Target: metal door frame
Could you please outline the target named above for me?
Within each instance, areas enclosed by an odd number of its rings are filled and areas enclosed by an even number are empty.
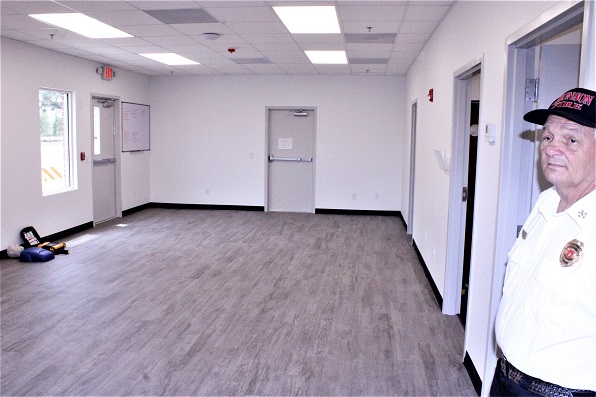
[[[483,55],[469,62],[454,73],[454,104],[452,133],[450,186],[448,220],[446,267],[442,313],[454,315],[460,312],[461,296],[461,286],[463,270],[463,262],[466,221],[466,203],[462,201],[462,188],[467,187],[469,160],[466,150],[469,145],[470,121],[469,111],[470,107],[469,88],[470,80],[475,73],[480,72],[480,103],[482,103],[482,94],[483,78],[482,69],[484,61]],[[482,112],[480,110],[479,126],[483,123]]]
[[[313,139],[312,184],[312,213],[315,213],[316,209],[316,172],[317,152],[316,148],[317,136],[317,106],[267,106],[265,110],[265,148],[264,153],[265,173],[264,177],[265,181],[264,186],[264,211],[269,212],[269,172],[270,162],[268,161],[269,151],[270,127],[270,117],[271,111],[285,110],[288,111],[296,111],[300,110],[307,111],[313,111],[314,123]]]
[[[94,116],[91,110],[93,106],[94,101],[101,99],[111,100],[115,102],[113,107],[114,111],[114,152],[115,166],[114,164],[115,196],[114,198],[116,206],[115,218],[119,218],[122,217],[122,202],[121,179],[121,101],[119,96],[91,93],[90,98],[89,110],[90,112],[90,132],[91,144],[88,158],[91,163],[92,206],[92,209],[95,204],[93,201],[93,189],[95,189],[93,178],[93,158],[94,120]],[[93,219],[94,226],[98,223]]]
[[[488,333],[483,376],[482,395],[488,395],[494,370],[497,360],[497,348],[494,333],[496,314],[502,293],[502,288],[508,253],[516,237],[517,225],[521,217],[527,216],[528,208],[519,209],[527,200],[527,190],[520,186],[519,160],[521,151],[519,133],[524,130],[522,117],[525,112],[525,86],[527,53],[535,46],[583,20],[585,32],[588,28],[586,15],[590,12],[590,2],[561,2],[506,38],[506,74],[504,94],[503,139],[501,153],[501,167],[499,181],[499,192],[497,208],[497,218],[491,292],[489,290],[489,316]],[[580,85],[583,78],[588,83],[586,56],[583,50],[585,34],[582,39],[582,51],[580,62]]]
[[[411,103],[411,115],[410,136],[411,134],[410,143],[410,162],[409,185],[409,197],[407,222],[406,229],[406,233],[409,237],[411,243],[414,242],[413,238],[414,206],[415,178],[416,146],[417,125],[418,115],[418,98]]]

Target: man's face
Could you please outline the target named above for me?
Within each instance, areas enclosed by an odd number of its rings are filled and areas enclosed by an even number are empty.
[[[587,188],[593,187],[596,180],[596,141],[593,129],[555,115],[550,115],[545,123],[540,150],[542,168],[546,179],[558,189],[562,189],[566,191],[576,191],[580,192]]]

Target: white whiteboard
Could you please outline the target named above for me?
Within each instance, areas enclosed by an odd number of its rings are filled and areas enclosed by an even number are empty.
[[[139,151],[143,151],[150,150],[150,106],[146,105],[124,102],[122,102],[122,152]]]

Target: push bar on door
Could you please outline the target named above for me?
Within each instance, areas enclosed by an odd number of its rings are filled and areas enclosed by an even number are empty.
[[[105,158],[107,159],[103,159],[93,160],[94,165],[95,164],[108,163],[114,163],[116,161],[115,158]]]
[[[270,155],[269,156],[269,162],[277,161],[281,161],[300,162],[312,162],[313,158],[312,157],[308,158],[292,157],[277,157]]]

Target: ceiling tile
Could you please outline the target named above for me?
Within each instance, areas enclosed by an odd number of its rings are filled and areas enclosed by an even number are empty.
[[[169,25],[173,28],[182,33],[189,35],[199,35],[205,33],[218,33],[223,35],[236,33],[224,25],[217,23],[206,23],[204,24],[175,24]]]
[[[449,5],[437,5],[431,6],[426,5],[422,6],[409,6],[406,11],[404,18],[405,21],[425,21],[432,20],[439,21],[443,19],[447,13],[450,7]]]
[[[404,21],[401,26],[399,33],[406,33],[410,34],[415,33],[419,33],[430,34],[435,30],[439,23],[438,21]]]
[[[17,30],[32,29],[39,29],[48,28],[54,26],[41,22],[27,15],[19,14],[17,15],[1,15],[0,22],[0,26],[5,29],[13,29]]]
[[[24,14],[51,13],[56,13],[73,12],[69,8],[62,5],[57,2],[52,1],[48,0],[44,1],[12,1],[2,0],[1,2],[3,13],[5,8]]]
[[[58,0],[58,2],[68,7],[81,12],[113,11],[129,11],[136,10],[136,7],[123,1],[115,1],[83,0],[66,0],[62,1]]]
[[[154,18],[142,11],[123,11],[105,12],[96,12],[88,13],[87,15],[93,18],[95,18],[107,24],[117,27],[132,25],[145,25],[160,24],[160,21]]]
[[[257,7],[225,7],[207,8],[206,10],[217,19],[220,23],[239,22],[244,22],[248,21],[255,22],[278,22],[279,20],[272,8],[267,6]]]
[[[403,75],[454,2],[450,0],[429,1],[425,0],[285,0],[255,1],[235,0],[163,1],[82,0],[12,1],[0,0],[0,32],[2,36],[99,62],[104,62],[128,70],[148,75],[167,75],[173,71],[176,75],[253,74],[370,74]],[[326,35],[306,34],[293,36],[279,20],[271,6],[288,4],[333,5],[337,7],[342,34]],[[27,14],[62,11],[83,12],[135,36],[131,38],[93,40],[30,18]],[[137,55],[146,52],[174,52],[200,62],[202,67],[179,68],[164,65]],[[312,65],[303,50],[345,50],[352,65]],[[189,16],[208,15],[212,23],[187,23],[167,24],[149,15],[146,10],[168,21],[188,21]],[[239,58],[268,58],[272,64],[251,65],[251,69],[232,61]],[[217,40],[210,41],[203,37],[203,33],[217,33],[221,35]],[[384,65],[375,64],[377,58],[390,59],[383,72]],[[228,52],[228,48],[236,48],[234,55]],[[381,37],[387,43],[379,43]],[[368,40],[369,36],[378,40]]]
[[[342,24],[342,33],[369,33],[369,27],[371,28],[370,32],[375,33],[397,33],[403,21],[366,21],[363,20],[359,21],[347,21]]]
[[[229,28],[235,32],[240,34],[244,33],[255,34],[263,33],[270,34],[280,34],[288,32],[284,25],[280,22],[261,22],[257,23],[243,22],[234,22],[226,24]]]
[[[148,41],[141,38],[135,37],[130,38],[121,38],[105,39],[101,39],[101,42],[111,45],[120,47],[125,48],[130,47],[149,46],[153,44]]]
[[[425,43],[428,39],[429,38],[428,34],[422,34],[418,33],[414,34],[409,34],[401,33],[397,35],[395,42],[397,44],[418,44]]]
[[[189,36],[180,35],[175,36],[165,36],[145,37],[144,40],[157,45],[194,45],[198,43]]]
[[[170,36],[181,35],[182,33],[175,29],[165,24],[153,24],[151,25],[129,25],[125,26],[123,30],[132,35],[138,37]]]
[[[346,6],[340,5],[338,8],[341,19],[345,21],[359,21],[363,20],[370,21],[399,21],[403,19],[406,7],[402,5],[380,6],[369,5],[351,6]]]

